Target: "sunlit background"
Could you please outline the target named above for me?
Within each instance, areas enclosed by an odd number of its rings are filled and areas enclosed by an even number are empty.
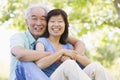
[[[0,80],[1,80],[1,78],[4,78],[2,80],[7,80],[8,76],[9,76],[10,62],[10,45],[9,40],[12,34],[13,36],[13,34],[17,32],[13,30],[11,30],[9,29],[4,27],[0,27],[0,38],[1,36],[0,43],[0,77],[1,77]]]
[[[76,37],[84,42],[86,46],[86,54],[92,61],[96,61],[101,63],[111,74],[115,76],[116,80],[120,80],[120,0],[0,0],[0,80],[8,80],[10,65],[10,44],[9,40],[11,36],[15,33],[20,31],[24,31],[26,28],[25,20],[25,16],[24,13],[26,8],[30,5],[36,3],[42,3],[42,4],[47,6],[50,9],[55,8],[59,8],[63,9],[67,12],[69,20],[70,26],[70,35]]]

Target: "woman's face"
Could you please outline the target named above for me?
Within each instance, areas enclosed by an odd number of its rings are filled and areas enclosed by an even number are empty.
[[[63,17],[60,15],[55,15],[57,16],[52,16],[49,21],[48,24],[48,29],[50,36],[60,36],[64,33],[65,27],[65,23]]]

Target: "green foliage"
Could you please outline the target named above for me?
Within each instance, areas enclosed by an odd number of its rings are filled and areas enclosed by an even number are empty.
[[[99,53],[94,56],[94,60],[98,60],[100,62],[105,66],[111,68],[109,67],[113,67],[110,65],[114,65],[115,61],[115,60],[119,59],[120,55],[119,51],[120,53],[120,49],[119,46],[120,48],[120,43],[113,43],[113,41],[109,42],[104,46],[102,47],[98,47],[97,49],[97,53]]]
[[[14,28],[18,30],[25,30],[26,29],[25,18],[25,10],[28,6],[29,5],[33,3],[34,3],[33,0],[31,0],[29,0],[30,3],[27,2],[29,1],[20,0],[7,0],[7,1],[2,10],[2,14],[5,14],[0,17],[0,22],[2,23],[6,23],[6,22],[10,24],[8,24],[10,28]],[[39,0],[34,0],[35,1],[37,2]]]
[[[120,43],[120,39],[119,35],[120,37],[120,31],[119,33],[120,29],[118,28],[111,28],[107,27],[107,28],[100,30],[96,31],[96,33],[94,31],[94,34],[99,33],[96,37],[98,41],[96,41],[96,39],[94,41],[94,39],[91,41],[89,42],[93,42],[92,45],[93,47],[94,45],[94,44],[98,43],[98,45],[91,49],[87,49],[86,52],[87,56],[93,61],[97,61],[99,62],[104,66],[110,70],[108,71],[111,71],[114,76],[115,76],[116,80],[120,80],[119,79],[120,72],[118,71],[120,68],[118,68],[120,65],[119,58],[120,60],[120,45],[119,41]],[[92,35],[91,37],[95,36],[96,35]],[[117,67],[117,71],[116,69]],[[101,36],[102,35],[104,36]]]
[[[72,22],[73,26],[75,26],[74,24],[82,25],[83,31],[86,31],[82,33],[80,32],[78,33],[80,36],[84,34],[89,31],[93,31],[98,28],[105,27],[102,25],[109,25],[113,27],[119,27],[120,23],[120,20],[116,18],[116,12],[114,8],[114,6],[112,1],[107,1],[95,0],[97,1],[91,0],[50,0],[45,2],[41,0],[29,0],[29,4],[27,0],[26,1],[22,0],[8,0],[6,4],[4,6],[1,12],[5,15],[2,15],[0,18],[0,22],[3,23],[7,21],[9,22],[10,26],[10,28],[15,28],[19,30],[24,30],[26,25],[25,24],[25,18],[24,13],[26,8],[30,5],[34,3],[42,3],[47,5],[52,4],[54,8],[59,8],[67,10],[70,9],[68,13],[69,15],[69,20],[71,24]],[[88,24],[89,25],[89,29],[86,28],[85,24]],[[22,27],[19,27],[20,26]]]
[[[56,8],[63,8],[65,5],[66,1],[64,0],[49,0],[51,3],[55,3],[52,5]],[[62,3],[62,4],[61,5],[61,3]]]

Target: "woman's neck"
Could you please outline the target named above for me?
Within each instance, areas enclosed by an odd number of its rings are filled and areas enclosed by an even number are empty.
[[[57,44],[55,45],[60,44],[59,40],[60,42],[60,37],[51,37],[51,36],[48,38],[52,44]]]
[[[53,46],[56,52],[57,51],[59,50],[62,49],[62,45],[59,40],[61,39],[57,37],[50,37],[48,38],[51,43]]]

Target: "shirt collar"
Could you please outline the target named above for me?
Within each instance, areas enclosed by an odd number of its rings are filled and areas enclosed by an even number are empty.
[[[28,39],[31,45],[35,43],[36,40],[35,39],[32,35],[28,29],[25,31],[25,32]]]

